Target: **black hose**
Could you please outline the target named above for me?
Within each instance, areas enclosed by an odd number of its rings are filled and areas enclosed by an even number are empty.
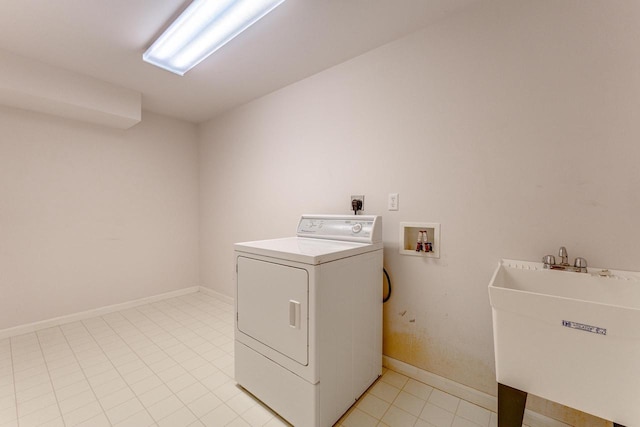
[[[383,272],[387,280],[388,286],[388,292],[387,296],[383,298],[383,303],[385,303],[390,299],[391,293],[391,281],[388,272],[383,267]]]

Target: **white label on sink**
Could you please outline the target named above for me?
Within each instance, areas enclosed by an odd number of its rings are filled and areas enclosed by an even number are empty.
[[[603,335],[607,335],[607,329],[599,327],[584,324],[571,321],[563,320],[561,324],[565,327],[576,329],[592,333]]]

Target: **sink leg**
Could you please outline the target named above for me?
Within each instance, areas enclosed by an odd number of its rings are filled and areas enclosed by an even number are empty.
[[[526,392],[498,383],[498,427],[521,427],[523,420],[527,396]]]

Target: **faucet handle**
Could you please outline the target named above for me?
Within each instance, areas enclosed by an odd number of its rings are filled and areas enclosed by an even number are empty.
[[[581,257],[577,257],[575,260],[574,265],[576,268],[586,268],[587,266],[587,261],[585,258]]]
[[[547,255],[543,257],[542,261],[545,265],[545,267],[547,266],[554,265],[555,263],[555,257],[552,255]]]

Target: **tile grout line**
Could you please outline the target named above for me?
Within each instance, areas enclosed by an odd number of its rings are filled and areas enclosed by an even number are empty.
[[[140,401],[138,393],[133,390],[128,382],[118,368],[113,363],[113,361],[106,351],[101,343],[96,339],[91,331],[87,329],[92,338],[100,348],[103,353],[119,376],[123,381],[128,389],[133,393],[136,399],[154,422],[155,425],[158,422],[149,412],[147,407]],[[122,342],[127,348],[135,354],[138,358],[153,374],[157,376],[157,373],[143,360],[141,356],[120,334],[104,316],[96,317],[101,319],[104,323]],[[136,307],[110,313],[112,315],[117,313],[133,327],[147,338],[150,338],[145,334],[121,313],[121,312],[132,309],[137,309]],[[142,411],[139,411],[133,414],[119,422],[123,422]],[[145,380],[143,379],[134,383],[135,384]],[[160,351],[164,351],[160,347]],[[83,320],[83,325],[86,327]],[[143,305],[149,305],[148,303]],[[90,320],[89,318],[84,320]],[[164,380],[162,384],[165,384]],[[152,390],[156,388],[155,386]],[[110,424],[111,420],[109,420]]]
[[[215,344],[209,340],[206,336],[194,331],[192,331],[197,337],[214,346],[228,355],[230,354],[222,349],[220,345]],[[151,307],[153,308],[161,313],[184,328],[190,328],[186,325],[175,317],[168,314],[161,310],[156,307]],[[165,332],[169,333],[173,337],[177,340],[183,345],[190,347],[187,342],[181,339],[173,333],[165,329]],[[177,307],[167,303],[171,309],[179,311],[185,314],[190,314]],[[196,321],[206,327],[207,323],[193,316],[189,316]],[[142,312],[140,313],[144,315],[150,320],[159,325],[158,326],[162,328],[163,327],[153,320],[147,313]],[[215,328],[211,327],[215,331],[223,336],[226,335]],[[202,354],[196,352],[197,355],[204,358]],[[214,365],[217,369],[221,370],[218,366]],[[208,362],[213,364],[212,361],[207,360]]]
[[[205,311],[200,309],[197,305],[192,303],[188,300],[190,295],[184,295],[174,298],[183,304],[192,307],[198,311],[207,315],[211,316],[211,314]],[[200,319],[192,315],[179,306],[182,304],[172,304],[168,301],[160,301],[165,303],[181,313],[186,314],[195,319],[199,322],[203,323]],[[239,418],[246,422],[245,418],[243,416],[248,410],[238,415]],[[194,333],[199,336],[199,337],[208,341],[205,337],[195,331]],[[221,317],[216,315],[212,317],[214,317],[225,323],[224,319],[220,318]],[[184,324],[177,319],[173,318],[175,320],[183,326],[186,327]],[[217,303],[228,305],[227,303],[216,301]],[[234,382],[234,377],[230,379]],[[271,413],[272,411],[270,408],[269,410]],[[221,308],[216,306],[217,309]],[[227,352],[221,349],[223,351],[228,354]],[[202,357],[199,353],[198,355]],[[216,345],[216,347],[220,347]],[[272,416],[273,419],[273,413]]]
[[[181,297],[177,297],[182,303],[190,306],[201,312],[210,316],[210,314],[200,309],[194,304],[192,304],[188,301],[183,300]],[[177,305],[176,305],[171,307],[185,314],[190,314],[184,310]],[[193,318],[197,320],[197,321],[206,325],[206,323],[194,316],[190,316]],[[194,331],[193,332],[201,338],[207,340],[204,336]],[[224,320],[219,318],[219,316],[212,316],[217,318],[221,321],[225,323]],[[221,333],[224,337],[224,333],[215,328],[212,328]],[[177,320],[184,328],[186,325]],[[228,354],[230,354],[226,351],[221,349],[223,351]],[[218,347],[220,346],[215,345]]]
[[[173,305],[167,302],[166,305],[170,306],[171,309],[178,311],[184,314],[190,314],[177,306],[179,305]],[[187,326],[177,318],[165,313],[169,318],[178,323],[183,327]],[[204,325],[207,325],[204,321],[192,315],[189,316],[196,320]],[[195,305],[190,304],[185,301],[180,301],[184,304],[188,304],[197,309]],[[206,338],[200,334],[193,332],[201,338],[206,340]],[[203,311],[203,313],[208,315],[214,317],[218,318],[218,316],[213,316]],[[214,328],[213,329],[222,334],[223,333],[218,330]],[[184,345],[184,341],[180,341],[183,343]],[[166,301],[161,301],[164,303]],[[219,320],[222,321],[222,319]]]
[[[154,342],[152,338],[148,336],[145,332],[137,328],[126,315],[121,313],[121,314],[125,320],[135,327],[142,334],[148,339],[155,345],[169,358],[179,366],[182,367],[182,364],[178,361],[171,355],[165,351],[165,349],[160,347]],[[182,344],[182,342],[162,326],[146,315],[146,313],[142,312],[138,309],[139,307],[132,308],[141,315],[145,317],[159,328],[170,335],[178,340]],[[200,418],[188,407],[188,404],[184,403],[176,393],[166,385],[166,381],[161,378],[162,384],[168,388],[171,392],[195,417],[199,422]],[[144,359],[140,358],[143,363],[157,376],[160,373],[156,373],[147,363]],[[205,385],[200,382],[200,380],[194,377],[189,373],[195,380],[208,390],[209,390]],[[181,409],[177,409],[177,410],[171,413],[166,415],[163,419],[175,413]],[[152,415],[152,417],[156,423],[160,422],[162,420],[156,420]],[[153,303],[147,305],[157,310],[153,305]],[[160,372],[167,370],[172,368],[168,368]],[[132,349],[134,352],[136,351]]]
[[[52,386],[52,389],[56,400],[56,404],[60,413],[60,417],[64,426],[66,426],[66,422],[64,418],[64,415],[60,406],[60,403],[49,368],[44,351],[42,345],[38,331],[34,331],[34,334],[36,337],[43,359],[47,371],[47,375]],[[64,335],[62,331],[60,332]]]
[[[162,301],[169,305],[176,310],[186,314],[190,314],[182,308],[181,309],[180,305],[187,305],[198,311],[198,312],[207,317],[213,317],[226,324],[226,319],[216,314],[213,314],[204,310],[197,304],[190,302],[188,296],[184,295],[188,298],[176,297],[182,304],[177,304],[173,305],[168,301]],[[191,317],[201,322],[203,322],[198,315],[198,317],[191,315]],[[233,325],[233,321],[228,323],[229,327]],[[219,303],[217,304],[222,304],[226,305],[228,304],[215,301]],[[203,294],[204,297],[212,298],[208,296]],[[222,333],[219,329],[214,328],[219,332]],[[216,307],[216,309],[220,309],[220,307]]]
[[[177,304],[175,308],[183,313],[188,313],[184,308],[185,305],[191,307],[197,311],[196,315],[200,313],[208,318],[215,318],[217,321],[222,323],[225,329],[228,327],[233,329],[233,320],[229,324],[226,320],[226,316],[232,316],[232,313],[226,313],[224,317],[218,315],[214,315],[203,310],[195,304],[188,300],[191,298],[177,298],[182,302],[181,306]],[[229,342],[221,345],[215,344],[211,341],[210,343],[218,348],[229,356],[232,356],[233,353],[226,350],[223,348],[228,344],[233,344],[233,337],[229,337],[226,333],[226,330],[220,330],[219,328],[211,327],[214,330],[230,340]],[[199,316],[191,316],[196,320],[206,325],[205,319],[201,320]],[[197,336],[208,341],[205,336],[195,330],[194,332]],[[218,306],[215,306],[217,310],[221,309],[220,304],[226,304],[218,301]],[[228,374],[222,368],[218,368],[226,374]],[[233,374],[228,376],[233,380]],[[223,356],[215,360],[221,359]]]
[[[15,407],[14,407],[16,419],[16,423],[19,427],[18,407],[17,396],[16,382],[14,365],[13,348],[12,341],[13,341],[10,337],[9,342],[9,347],[11,359],[11,367],[13,383],[14,397]]]
[[[136,397],[134,397],[140,404],[145,412],[154,420],[154,424],[158,423],[153,416],[149,412],[146,406],[140,401],[138,393],[133,390],[131,386],[133,385],[128,382],[118,368],[114,364],[112,359],[98,339],[96,339],[91,330],[87,328],[89,333],[101,350],[121,379],[122,379],[126,386],[132,393]],[[103,318],[105,317],[104,315],[92,319],[99,318],[106,326],[110,330],[114,333],[131,352],[137,356],[139,360],[157,376],[157,375],[141,357],[139,353],[126,341],[107,319]],[[131,309],[131,308],[126,309],[107,314],[109,315],[118,314],[130,324],[137,330],[141,331],[127,319],[122,314],[122,312]],[[122,420],[119,423],[123,422],[137,414],[143,411],[140,411],[139,411]],[[141,380],[134,383],[134,384],[146,380],[144,379]],[[84,319],[86,320],[92,320],[90,319]],[[84,320],[82,321],[84,325]],[[115,393],[119,391],[115,391]],[[106,416],[106,410],[105,413]]]
[[[481,407],[465,400],[461,399],[458,405],[455,415],[470,422],[479,427],[489,427],[490,425],[491,419],[491,415],[492,411],[487,410],[489,409],[483,408]],[[481,409],[485,410],[489,412],[489,419],[486,425],[481,425],[478,420],[473,420],[464,416],[460,415],[458,415],[458,411],[459,411],[463,401],[466,402],[471,405],[476,406]]]
[[[206,311],[201,309],[200,306],[191,302],[187,298],[177,297],[180,301],[192,307],[197,310],[197,311],[205,314],[209,316],[213,316],[220,319],[220,320],[224,322],[224,319],[217,315],[213,315],[210,313]],[[219,301],[215,301],[220,304],[229,305],[227,304]],[[180,311],[185,312],[185,311],[179,308],[178,308]],[[213,298],[207,295],[205,295],[209,298]],[[217,307],[215,308],[221,308],[219,307],[215,306]],[[183,296],[187,297],[187,295]]]
[[[180,342],[180,344],[184,345],[184,343],[174,335],[165,328],[159,324],[145,313],[139,310],[139,307],[135,307],[131,308],[141,315],[145,317],[151,322],[153,323],[159,328],[173,337]],[[164,349],[160,347],[154,342],[152,338],[147,335],[147,334],[136,327],[137,330],[139,331],[155,345],[158,346],[163,353],[179,366],[182,367],[181,362],[177,361],[173,356],[168,353]],[[196,420],[200,421],[200,417],[198,417],[188,405],[180,399],[176,392],[171,389],[169,389],[171,392],[189,411],[191,413],[195,416]],[[208,387],[207,387],[197,378],[192,375],[187,371],[194,379],[204,387],[211,392]],[[129,318],[121,312],[119,312],[125,320],[135,327]],[[140,358],[143,363],[155,374],[153,375],[159,375],[141,358]],[[151,303],[150,304],[146,304],[155,310],[163,312],[152,306],[155,304]],[[167,415],[163,419],[173,414],[179,410],[179,409]],[[166,382],[162,379],[162,384],[166,386]],[[156,423],[161,420],[156,420],[152,417]],[[131,349],[138,355],[138,354],[132,347]],[[203,357],[199,353],[198,356]],[[208,360],[207,363],[211,363]],[[174,321],[176,319],[171,319]]]
[[[208,325],[202,320],[181,308],[180,305],[188,305],[209,317],[213,317],[222,322],[227,323],[219,316],[210,314],[188,301],[184,301],[190,297],[185,295],[185,300],[181,297],[176,297],[175,300],[179,301],[179,304],[172,304],[168,301],[162,301],[159,303],[167,303],[161,305],[167,305],[170,309],[178,311],[201,323],[205,326]],[[228,355],[230,355],[218,345],[211,342],[206,336],[194,331],[197,336],[217,348],[221,351]],[[179,319],[164,311],[160,310],[165,315],[170,318],[181,326],[187,328],[187,325]],[[221,368],[213,364],[213,362],[208,360],[200,353],[196,352],[196,354],[206,360],[214,366],[219,371],[228,376]],[[188,344],[170,332],[168,332],[184,345],[188,347]],[[223,336],[225,336],[224,333],[213,327],[210,327]],[[236,414],[244,420],[241,414]],[[233,377],[229,376],[230,380],[233,381]],[[200,380],[197,381],[202,384]],[[227,404],[224,400],[223,403]],[[156,309],[158,308],[154,307],[152,308]],[[205,386],[205,388],[209,388]]]
[[[454,411],[451,411],[441,406],[429,401],[429,398],[434,390],[437,390],[443,393],[450,394],[437,388],[425,383],[419,382],[431,388],[432,388],[426,400],[416,395],[405,390],[406,383],[400,388],[397,387],[401,392],[394,398],[392,402],[386,402],[390,405],[385,411],[380,418],[379,418],[365,410],[360,408],[359,408],[357,404],[352,408],[357,408],[366,414],[376,419],[380,423],[384,423],[383,420],[384,416],[395,406],[399,410],[409,415],[416,417],[416,422],[420,420],[429,422],[419,416],[421,415],[414,415],[398,406],[395,405],[395,403],[402,392],[404,392],[423,401],[421,412],[428,403],[453,415],[453,422],[457,416],[473,424],[478,427],[483,427],[478,422],[462,416],[458,414],[460,406],[464,399],[459,398],[456,407]],[[384,383],[395,387],[396,386],[384,380],[382,375],[379,380]],[[350,409],[344,416],[344,420],[352,410]],[[369,393],[370,389],[365,392],[365,395]],[[371,394],[375,397],[378,397],[374,394]],[[490,415],[493,411],[489,411]],[[406,378],[411,379],[411,376]]]
[[[233,313],[225,311],[225,316],[215,315],[202,310],[199,306],[187,300],[190,298],[185,298],[180,300],[186,305],[192,307],[204,316],[211,317],[218,319],[218,321],[223,323],[224,328],[231,328],[233,334],[233,332],[235,325],[234,321],[228,322],[227,323],[226,316],[233,318]],[[227,335],[225,330],[221,330],[217,328],[213,328],[219,333],[231,340],[230,343],[233,343],[233,337],[230,337]],[[219,305],[229,305],[219,301],[215,301],[217,302],[216,309],[222,309]],[[228,344],[223,344],[218,347],[230,356],[233,354],[223,349],[223,346]],[[183,308],[178,307],[179,311],[185,312]],[[195,319],[200,320],[200,318],[194,316]],[[204,338],[204,337],[196,332],[196,334]],[[207,297],[211,299],[208,295]]]
[[[395,405],[394,404],[404,390],[404,386],[408,383],[408,376],[407,381],[403,384],[402,388],[398,388],[399,392],[397,396],[396,395],[391,403],[390,401],[389,407],[383,414],[381,418],[377,419],[381,424],[385,415],[394,407],[409,415],[414,416],[414,415]],[[387,382],[383,380],[384,375],[380,376],[380,381],[384,382],[384,383],[395,387],[394,385]],[[424,400],[420,413],[421,413],[428,400]],[[420,419],[420,414],[415,416],[416,420],[414,424]],[[413,394],[406,392],[412,396]],[[396,371],[391,371],[394,372]],[[424,399],[419,399],[422,400]]]
[[[76,362],[77,362],[84,376],[85,380],[88,384],[91,391],[97,402],[102,410],[102,412],[110,425],[112,426],[111,420],[107,417],[106,412],[103,406],[94,390],[92,385],[87,375],[83,366],[77,356],[76,351],[71,344],[64,330],[60,326],[61,333],[70,349]],[[81,321],[79,322],[83,327],[86,331],[86,327]],[[85,420],[80,421],[82,422],[87,421],[95,416],[95,415]],[[64,415],[61,410],[61,414],[64,422]],[[91,336],[91,338],[95,340],[91,334],[89,333]],[[87,405],[83,405],[78,409]]]

